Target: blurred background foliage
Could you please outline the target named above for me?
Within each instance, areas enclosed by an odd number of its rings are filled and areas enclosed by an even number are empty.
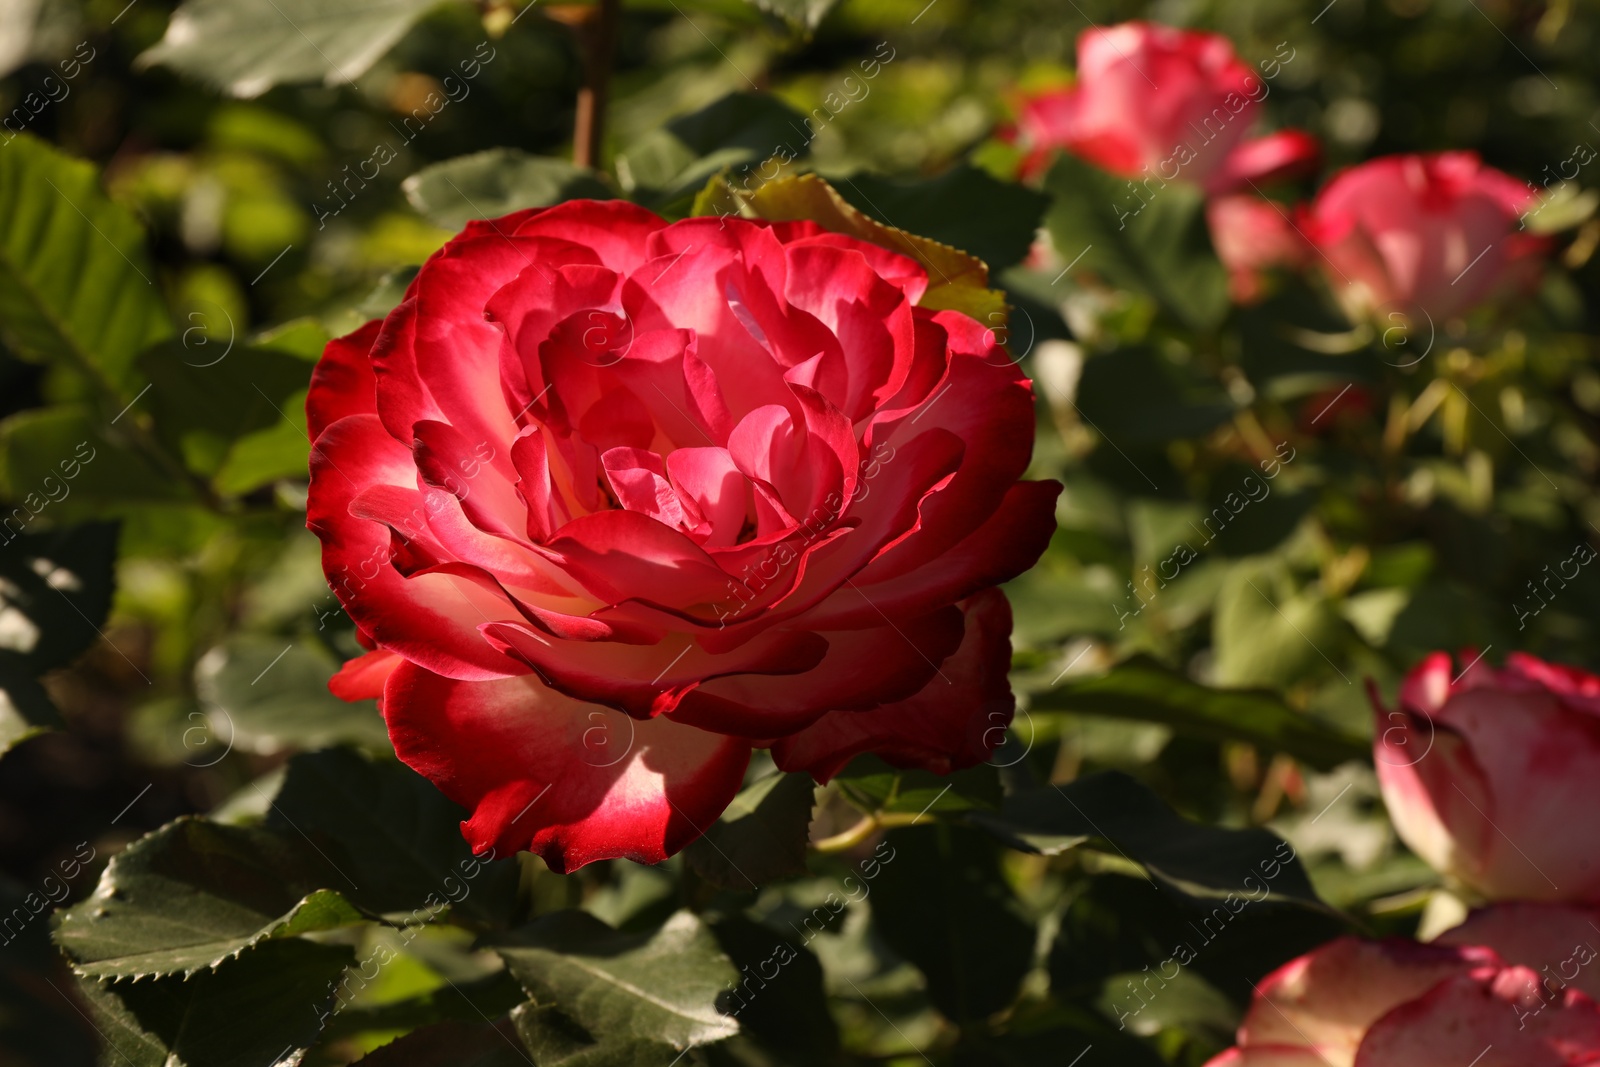
[[[1225,32],[1248,63],[1292,50],[1265,104],[1266,125],[1311,130],[1335,168],[1389,152],[1464,149],[1541,187],[1599,133],[1600,4],[1587,0],[1117,0],[628,0],[622,16],[604,148],[593,172],[568,165],[583,62],[570,5],[396,3],[376,27],[354,21],[307,72],[303,46],[229,31],[226,14],[261,4],[194,0],[194,38],[168,32],[175,5],[157,0],[0,1],[0,224],[14,253],[50,179],[145,286],[83,232],[74,258],[28,275],[63,285],[65,315],[7,332],[0,353],[0,498],[28,512],[0,552],[0,652],[6,755],[0,766],[0,896],[82,902],[110,855],[174,818],[211,813],[141,842],[151,868],[181,867],[201,835],[251,834],[246,851],[300,848],[266,803],[294,806],[317,841],[358,841],[351,819],[389,820],[377,799],[419,788],[392,760],[374,708],[334,701],[323,683],[356,647],[304,530],[304,385],[324,342],[392,306],[412,269],[469,217],[572,196],[624,196],[683,215],[707,180],[791,148],[866,214],[985,256],[1016,307],[1004,339],[1038,383],[1040,431],[1033,476],[1062,478],[1061,529],[1041,565],[1012,585],[1022,712],[993,763],[945,782],[862,763],[816,796],[797,787],[750,776],[755,794],[701,846],[657,869],[602,863],[564,880],[528,858],[499,861],[481,914],[459,906],[415,940],[326,906],[318,939],[277,935],[199,980],[139,968],[106,949],[81,903],[57,940],[119,982],[74,979],[48,941],[49,919],[0,928],[0,1064],[85,1064],[103,1037],[143,1062],[268,1064],[285,1044],[307,1063],[346,1063],[419,1026],[383,1063],[646,1062],[664,1032],[635,1004],[604,1035],[574,1012],[581,993],[552,960],[581,945],[669,988],[729,988],[785,939],[800,959],[734,1023],[701,1019],[695,1063],[917,1062],[1198,1064],[1227,1044],[1254,978],[1336,932],[1436,929],[1460,903],[1394,841],[1370,768],[1366,678],[1391,695],[1400,672],[1438,647],[1497,658],[1512,649],[1597,668],[1600,571],[1550,587],[1546,577],[1600,529],[1600,375],[1596,363],[1598,222],[1574,217],[1536,295],[1396,342],[1347,343],[1350,328],[1315,284],[1281,277],[1261,304],[1229,308],[1207,245],[1174,240],[1199,207],[1174,194],[1164,227],[1094,236],[1122,183],[1066,161],[1033,193],[1010,182],[1017,156],[1003,135],[1019,90],[1068,82],[1080,31],[1137,17]],[[1202,836],[1268,826],[1291,841],[1308,884],[1248,910],[1148,1005],[1132,991],[1199,931],[1264,839]],[[447,804],[425,796],[414,807],[444,867],[467,861]],[[250,1032],[183,1030],[182,1019],[224,1017],[241,1002],[261,1006]],[[260,933],[249,925],[201,945],[207,964]],[[834,906],[875,856],[883,870],[869,897]],[[776,880],[756,889],[717,865],[725,851]],[[338,854],[382,884],[411,885],[382,861]],[[1070,788],[1081,823],[1038,799],[1051,784]],[[421,894],[354,905],[369,915],[421,907]],[[1193,843],[1209,860],[1175,867],[1160,842]],[[334,796],[326,781],[365,773],[371,795]],[[1076,274],[1059,269],[1093,239],[1110,242]],[[579,906],[622,935],[547,914]],[[18,644],[19,625],[75,637]],[[386,944],[377,978],[348,977]]]

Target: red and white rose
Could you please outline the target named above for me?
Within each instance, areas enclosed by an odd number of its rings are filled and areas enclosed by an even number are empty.
[[[995,586],[1031,566],[1052,536],[1057,483],[1018,481],[1030,461],[1035,421],[1032,388],[984,325],[963,314],[918,306],[929,280],[918,261],[811,224],[696,218],[672,224],[628,203],[580,201],[472,224],[425,264],[394,312],[329,345],[306,402],[313,448],[308,524],[322,540],[326,577],[374,652],[349,664],[333,682],[341,696],[378,696],[398,755],[472,812],[462,829],[474,847],[531,848],[559,871],[611,856],[656,863],[707,829],[741,785],[752,748],[769,748],[779,767],[827,779],[859,752],[941,772],[983,761],[1010,722],[1010,608]]]

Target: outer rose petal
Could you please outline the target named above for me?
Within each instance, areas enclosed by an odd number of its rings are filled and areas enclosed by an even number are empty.
[[[570,201],[547,209],[515,214],[508,218],[517,220],[515,231],[518,237],[550,237],[573,242],[592,249],[607,268],[622,273],[635,269],[644,261],[649,236],[667,225],[662,219],[645,209],[623,200],[605,201]]]
[[[1471,880],[1474,874],[1474,859],[1492,846],[1493,827],[1485,816],[1490,800],[1489,786],[1464,737],[1433,719],[1403,711],[1385,712],[1380,708],[1375,729],[1375,764],[1384,799],[1398,834],[1415,853],[1435,869]]]
[[[329,690],[342,700],[355,701],[370,699],[381,699],[388,677],[404,662],[403,658],[394,653],[382,650],[375,650],[345,662],[329,682]]]
[[[471,583],[442,573],[403,578],[390,563],[394,556],[389,527],[351,514],[350,505],[359,494],[372,487],[413,485],[416,475],[410,453],[386,433],[374,414],[339,419],[319,436],[311,453],[311,489],[308,500],[307,525],[323,542],[323,569],[341,604],[357,625],[384,647],[456,677],[479,679],[525,673],[526,668],[495,650],[477,631],[485,620],[519,618],[509,603]]]
[[[626,858],[653,865],[678,851],[716,820],[740,787],[750,754],[749,743],[681,725],[665,717],[640,722],[611,710],[565,698],[531,676],[487,682],[457,682],[405,662],[391,677],[384,697],[384,712],[398,756],[472,813],[461,829],[474,850],[534,851],[556,872],[565,873],[599,859]]]
[[[1374,1024],[1362,1041],[1355,1062],[1356,1067],[1577,1067],[1600,1055],[1600,1006],[1574,990],[1543,1004],[1531,991],[1537,980],[1532,972],[1519,967],[1449,978],[1421,997],[1399,1007]]]
[[[967,628],[961,644],[920,692],[905,700],[866,711],[834,711],[807,728],[773,743],[771,752],[778,766],[787,771],[804,770],[825,783],[856,755],[871,751],[897,767],[923,767],[941,774],[982,762],[1000,742],[1014,712],[1014,699],[1009,687],[1011,612],[1003,593],[991,588],[963,602]]]
[[[1262,1046],[1309,1046],[1332,1067],[1350,1067],[1363,1034],[1372,1023],[1397,1006],[1415,998],[1446,978],[1466,972],[1474,963],[1492,962],[1492,953],[1426,945],[1399,939],[1375,942],[1345,936],[1290,962],[1263,979],[1238,1032],[1240,1047]]]
[[[1562,703],[1570,708],[1600,716],[1600,677],[1573,667],[1545,662],[1524,653],[1514,652],[1507,657],[1505,668],[1500,674],[1501,684],[1509,687],[1516,681],[1526,681],[1558,695]]]
[[[1450,654],[1442,652],[1436,652],[1429,655],[1407,674],[1401,685],[1399,695],[1401,706],[1409,710],[1430,715],[1442,710],[1454,690],[1452,679],[1455,673]]]
[[[348,335],[331,340],[313,371],[306,402],[308,437],[314,441],[328,425],[348,415],[376,413],[376,377],[370,361],[369,354],[382,326],[382,320],[373,320]]]
[[[1593,965],[1600,951],[1600,909],[1536,903],[1506,903],[1474,911],[1463,924],[1442,934],[1435,943],[1460,946],[1479,945],[1493,950],[1508,964],[1525,967],[1538,973],[1547,990],[1557,994],[1568,984],[1591,997],[1600,997],[1600,965]]]

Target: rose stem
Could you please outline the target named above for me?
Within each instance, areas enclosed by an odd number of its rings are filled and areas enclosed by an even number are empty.
[[[574,161],[577,165],[593,168],[598,166],[601,150],[612,60],[621,8],[621,0],[598,0],[597,11],[576,27],[584,64],[584,83],[577,96],[574,138]]]

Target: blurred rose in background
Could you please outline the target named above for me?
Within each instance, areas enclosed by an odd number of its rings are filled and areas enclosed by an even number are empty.
[[[1270,92],[1269,81],[1237,57],[1231,42],[1221,35],[1134,21],[1084,32],[1079,38],[1076,85],[1035,95],[1023,102],[1018,119],[1018,140],[1028,155],[1023,170],[1030,175],[1043,171],[1052,151],[1063,148],[1113,173],[1127,177],[1191,182],[1214,194],[1312,167],[1318,158],[1317,141],[1301,131],[1290,130],[1247,141],[1259,104]],[[1284,55],[1263,62],[1270,76],[1278,71]]]
[[[1417,666],[1401,684],[1397,709],[1387,710],[1376,696],[1375,761],[1384,798],[1399,836],[1432,867],[1485,898],[1585,902],[1600,900],[1600,822],[1590,816],[1600,807],[1600,677],[1514,652],[1498,671],[1477,661],[1456,677],[1448,654],[1436,653]]]
[[[1474,152],[1447,152],[1430,155],[1406,154],[1375,159],[1340,172],[1316,196],[1301,227],[1320,254],[1315,260],[1347,315],[1357,322],[1397,312],[1440,322],[1506,292],[1529,287],[1537,279],[1546,241],[1522,230],[1521,217],[1534,205],[1538,194],[1525,182],[1483,164]]]

